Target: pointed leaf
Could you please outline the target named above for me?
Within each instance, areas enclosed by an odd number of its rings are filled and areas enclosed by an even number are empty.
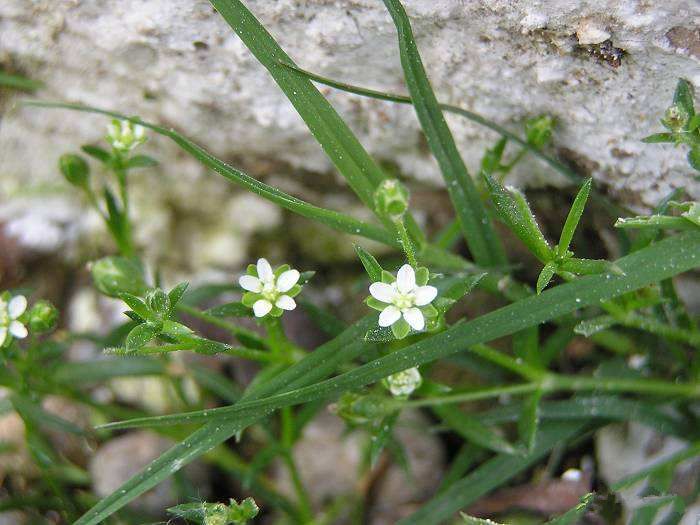
[[[383,269],[376,259],[372,255],[359,245],[355,244],[355,250],[361,262],[372,282],[382,282],[382,273]]]
[[[588,178],[584,183],[577,194],[565,221],[557,248],[557,252],[559,256],[564,256],[568,250],[574,234],[582,215],[591,190],[592,178]]]
[[[535,449],[537,432],[539,425],[539,403],[542,396],[542,390],[537,390],[527,397],[523,405],[518,424],[518,432],[520,440],[525,446],[529,454]]]
[[[143,347],[158,334],[158,330],[155,328],[147,324],[141,324],[132,329],[129,333],[126,339],[126,349],[129,353],[135,351]]]
[[[545,264],[538,277],[536,285],[536,292],[539,296],[547,286],[555,274],[557,267],[556,263],[550,262]]]

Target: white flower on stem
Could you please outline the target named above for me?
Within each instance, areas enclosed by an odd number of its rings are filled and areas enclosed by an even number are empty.
[[[379,301],[388,305],[381,311],[379,318],[379,327],[389,327],[402,318],[416,331],[424,330],[425,324],[425,317],[419,307],[427,306],[437,297],[437,288],[428,285],[420,286],[416,285],[416,275],[414,270],[410,265],[406,264],[399,269],[395,281],[390,284],[379,282],[372,283],[369,288],[370,295]]]
[[[256,317],[263,317],[272,312],[275,306],[281,310],[292,310],[296,308],[296,304],[293,298],[301,289],[297,284],[300,278],[300,272],[294,269],[287,269],[276,275],[268,261],[264,258],[259,258],[255,267],[255,275],[245,275],[239,278],[239,283],[242,288],[249,292],[247,300],[252,304],[253,311]],[[246,297],[243,302],[246,303]]]
[[[8,302],[0,296],[0,347],[7,341],[8,335],[18,339],[24,339],[28,334],[27,328],[18,319],[25,311],[27,307],[27,299],[21,295],[12,297]]]
[[[422,383],[422,377],[417,367],[413,367],[389,376],[384,380],[384,384],[389,390],[394,397],[406,397],[413,393]]]
[[[145,130],[143,126],[134,123],[128,120],[122,120],[114,119],[107,127],[108,132],[107,141],[111,144],[113,148],[122,152],[127,152],[146,141]]]

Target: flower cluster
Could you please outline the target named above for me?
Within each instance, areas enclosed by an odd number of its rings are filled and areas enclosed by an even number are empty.
[[[280,317],[284,310],[292,310],[296,308],[296,303],[293,298],[301,291],[301,287],[298,283],[301,276],[298,270],[292,269],[287,265],[283,265],[273,271],[269,262],[264,258],[259,258],[256,265],[248,265],[247,274],[239,278],[239,284],[246,292],[243,296],[242,303],[252,308],[256,317],[262,318],[269,314],[274,317]]]
[[[19,319],[26,310],[27,306],[27,298],[21,295],[17,295],[8,300],[7,297],[0,297],[0,347],[4,345],[9,339],[8,335],[21,340],[29,334],[25,326]]]
[[[390,392],[394,397],[407,397],[422,385],[422,377],[417,367],[413,367],[391,375],[383,379],[383,384]]]
[[[114,149],[124,153],[128,152],[146,141],[145,128],[140,125],[127,120],[122,120],[114,119],[107,127],[108,133],[106,139]]]
[[[421,268],[416,272],[411,265],[405,264],[399,269],[396,278],[384,271],[382,282],[375,282],[370,285],[369,290],[371,296],[367,301],[368,306],[380,311],[379,320],[379,327],[391,327],[395,336],[400,339],[406,336],[410,330],[420,331],[424,329],[426,324],[426,317],[432,318],[437,316],[437,310],[430,304],[437,296],[438,291],[435,287],[427,285],[429,275],[427,269]]]

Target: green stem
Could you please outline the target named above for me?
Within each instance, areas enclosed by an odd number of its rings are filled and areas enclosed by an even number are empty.
[[[303,483],[293,455],[292,447],[294,442],[295,428],[294,415],[292,407],[285,407],[280,411],[281,421],[281,432],[280,441],[284,449],[283,458],[290,475],[298,501],[299,511],[304,523],[311,523],[313,520],[313,514],[309,496]]]

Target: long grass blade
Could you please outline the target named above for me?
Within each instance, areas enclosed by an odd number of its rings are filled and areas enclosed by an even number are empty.
[[[407,86],[417,115],[427,139],[428,144],[440,167],[449,193],[471,253],[477,263],[485,267],[502,265],[506,263],[505,253],[498,237],[493,229],[488,215],[473,181],[469,175],[448,127],[426,74],[413,35],[409,20],[403,8],[398,0],[384,0],[398,31],[401,61]]]

